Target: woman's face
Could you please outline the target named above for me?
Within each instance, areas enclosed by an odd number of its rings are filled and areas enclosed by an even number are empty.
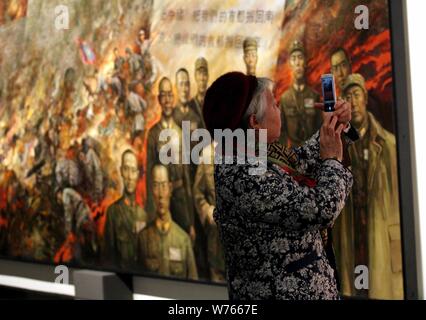
[[[279,105],[275,100],[273,94],[271,90],[267,90],[265,94],[268,102],[263,119],[259,123],[261,129],[267,129],[267,142],[270,143],[274,142],[280,138],[281,132],[281,113]]]

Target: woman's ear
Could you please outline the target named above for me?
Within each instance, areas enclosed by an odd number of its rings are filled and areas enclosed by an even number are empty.
[[[255,115],[253,113],[251,116],[250,114],[249,120],[249,124],[250,128],[257,129],[261,128],[260,127],[259,122],[257,120]]]

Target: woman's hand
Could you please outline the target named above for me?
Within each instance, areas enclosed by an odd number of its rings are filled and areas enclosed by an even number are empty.
[[[351,116],[352,112],[350,103],[340,98],[339,98],[335,105],[335,110],[332,114],[338,118],[338,123],[341,123],[347,125],[351,120]],[[323,111],[324,109],[324,104],[322,103],[315,103],[315,108],[316,108]]]
[[[341,134],[346,125],[342,123],[336,127],[339,118],[331,113],[324,113],[323,115],[324,119],[323,124],[320,130],[320,156],[322,160],[332,158],[342,162],[343,156],[343,146],[341,138]]]

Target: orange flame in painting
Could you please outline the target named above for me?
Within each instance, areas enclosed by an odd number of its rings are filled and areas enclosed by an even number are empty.
[[[343,47],[351,56],[352,66],[353,73],[361,73],[365,77],[367,90],[374,90],[380,94],[386,95],[391,88],[392,84],[392,66],[390,44],[390,33],[388,29],[380,33],[369,37],[361,43],[356,35],[349,39]],[[307,82],[320,92],[321,88],[319,80],[322,74],[330,73],[330,51],[333,49],[326,45],[318,49],[318,53],[308,62],[307,69]],[[292,77],[291,70],[288,63],[283,63],[277,67],[277,94],[281,95],[291,85]]]
[[[343,7],[339,1],[334,2],[334,7],[329,8],[321,1],[312,1],[309,6],[304,6],[304,2],[297,2],[286,4],[286,12],[283,27],[283,34],[280,44],[278,61],[275,78],[276,82],[276,97],[278,98],[292,85],[292,72],[288,62],[290,45],[293,41],[298,40],[303,42],[305,46],[306,62],[306,76],[307,84],[314,88],[317,92],[321,92],[320,76],[331,71],[330,55],[332,51],[340,47],[344,48],[348,54],[352,64],[352,72],[362,74],[366,80],[366,90],[372,90],[381,97],[382,102],[388,103],[392,102],[392,65],[390,32],[387,19],[383,13],[386,8],[385,2],[375,3],[371,11],[371,19],[376,21],[376,27],[379,31],[372,30],[367,32],[361,32],[351,27],[353,19],[349,12],[354,12],[346,8],[351,8],[356,2],[349,2]],[[312,31],[309,35],[309,30],[314,30],[314,35],[317,30],[322,30],[321,39],[312,39]],[[331,27],[329,33],[324,33],[327,27]],[[322,15],[326,20],[321,20]]]
[[[74,234],[73,233],[69,233],[66,239],[63,244],[55,255],[54,258],[54,262],[57,264],[62,263],[66,263],[71,261],[73,257],[73,246],[76,240],[76,238]]]

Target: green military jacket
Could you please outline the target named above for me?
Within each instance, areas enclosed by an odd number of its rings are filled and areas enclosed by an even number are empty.
[[[196,98],[198,97],[194,97],[189,103],[191,109],[192,107],[200,119],[200,124],[202,128],[206,128],[203,115],[203,107],[202,102],[201,102]]]
[[[173,113],[173,117],[177,125],[182,128],[182,121],[191,121],[190,126],[191,132],[196,129],[201,128],[202,128],[202,119],[199,114],[200,110],[197,110],[197,106],[194,102],[194,100],[191,100],[188,104],[188,112],[186,113],[183,112],[180,105],[177,105],[174,109]]]
[[[403,286],[401,240],[399,200],[397,170],[396,140],[394,135],[384,129],[370,112],[368,114],[369,122],[368,147],[364,152],[364,157],[368,164],[367,170],[367,195],[366,199],[367,217],[367,238],[369,282],[368,297],[374,299],[404,299]],[[359,215],[354,210],[354,193],[349,196],[344,209],[336,221],[333,230],[333,242],[336,253],[336,261],[342,285],[342,294],[350,296],[357,294],[354,284],[356,275],[354,273],[355,268],[354,257],[357,249],[354,239],[354,226]],[[359,172],[354,168],[357,164],[355,150],[355,143],[349,147],[349,155],[351,159],[353,172]],[[355,181],[360,178],[354,177]]]
[[[173,117],[177,125],[179,125],[182,129],[182,121],[190,121],[190,128],[191,134],[194,130],[205,127],[203,119],[200,114],[201,110],[198,110],[198,106],[195,101],[195,99],[191,99],[188,104],[188,113],[183,113],[179,104],[174,108]],[[197,165],[191,161],[190,167],[190,171],[191,185],[192,186],[195,176]],[[190,142],[191,151],[197,143],[195,140]]]
[[[165,232],[158,229],[154,220],[139,234],[138,241],[138,259],[140,264],[143,265],[145,271],[151,273],[166,276],[197,280],[198,276],[191,241],[187,233],[175,223],[172,220],[169,231]]]
[[[201,163],[198,167],[194,183],[193,191],[196,208],[200,217],[200,220],[203,224],[207,239],[207,255],[209,266],[217,272],[221,272],[224,273],[225,267],[223,251],[218,232],[217,225],[209,223],[205,214],[206,208],[210,206],[216,206],[214,176],[214,164]]]
[[[282,96],[280,101],[282,126],[281,127],[281,135],[279,140],[281,144],[288,146],[300,146],[307,140],[317,131],[320,129],[322,120],[321,119],[321,112],[314,108],[314,104],[319,101],[319,95],[305,84],[304,90],[300,91],[296,91],[292,85]]]
[[[128,199],[129,198],[122,197],[107,209],[107,213],[104,234],[103,256],[106,263],[123,269],[129,270],[138,269],[136,262],[137,235],[140,230],[146,226],[147,222],[147,216],[145,210],[136,204],[132,205],[130,204],[135,202]]]
[[[174,221],[186,231],[189,232],[190,226],[194,225],[194,210],[192,194],[192,184],[190,174],[190,165],[178,164],[171,164],[167,165],[169,173],[169,178],[173,185],[173,190],[171,202],[171,212]],[[152,168],[157,164],[161,164],[159,157],[161,147],[166,143],[159,140],[159,137],[162,130],[166,128],[164,122],[160,121],[150,129],[148,136],[147,153],[147,170],[146,179],[147,201],[145,208],[151,219],[155,219],[155,207],[152,192]],[[172,123],[171,128],[176,131],[179,136],[179,142],[182,138],[182,133],[180,128],[176,123]],[[179,154],[181,154],[181,147],[179,144]]]

